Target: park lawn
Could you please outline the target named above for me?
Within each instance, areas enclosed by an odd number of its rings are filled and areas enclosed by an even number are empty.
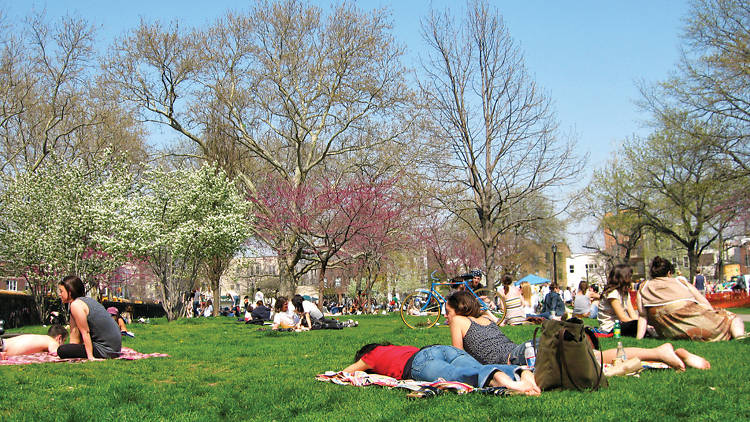
[[[729,308],[728,310],[735,313],[740,314],[750,314],[750,307],[743,307],[741,308]]]
[[[713,368],[708,371],[690,370],[681,374],[671,370],[651,371],[636,377],[610,378],[610,388],[597,392],[544,392],[541,397],[506,397],[446,394],[432,399],[408,400],[404,390],[391,390],[375,386],[359,388],[315,381],[314,376],[327,370],[339,370],[350,363],[356,350],[367,342],[382,341],[421,346],[449,342],[449,332],[445,326],[413,331],[402,324],[396,313],[388,316],[359,316],[360,327],[300,333],[280,333],[257,330],[257,326],[246,325],[229,318],[187,319],[171,322],[161,319],[129,326],[137,338],[124,338],[124,345],[145,353],[164,352],[172,357],[129,361],[115,360],[72,364],[62,363],[1,366],[0,420],[113,420],[122,421],[181,420],[345,421],[444,420],[477,421],[522,420],[566,421],[635,420],[750,420],[750,365],[748,340],[714,343],[672,342],[676,345],[709,358]],[[531,337],[535,326],[503,328],[507,335],[517,343]],[[661,341],[624,339],[625,346],[657,346]],[[43,333],[43,327],[24,327],[23,332]],[[615,340],[603,339],[604,348],[615,347]]]

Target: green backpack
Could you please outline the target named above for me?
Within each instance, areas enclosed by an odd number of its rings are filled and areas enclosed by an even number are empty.
[[[580,319],[572,318],[566,321],[547,320],[542,323],[542,333],[536,354],[535,375],[536,382],[542,390],[561,389],[573,389],[581,391],[587,389],[596,390],[609,386],[603,370],[603,353],[599,362],[595,359],[593,344],[595,348],[599,347],[598,340],[592,332],[588,330]],[[536,345],[536,339],[539,328],[534,331],[534,344]]]

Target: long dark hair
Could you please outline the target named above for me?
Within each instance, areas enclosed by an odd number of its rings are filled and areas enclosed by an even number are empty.
[[[85,288],[83,282],[78,276],[70,275],[62,279],[59,283],[59,285],[62,285],[66,290],[72,299],[85,296]]]
[[[507,274],[503,276],[502,280],[502,284],[504,287],[504,293],[506,296],[509,292],[510,286],[511,285],[513,281],[511,276]]]
[[[291,302],[295,308],[297,312],[301,312],[300,313],[304,312],[303,303],[304,299],[301,295],[297,294],[291,299]]]
[[[632,278],[633,269],[628,265],[622,264],[618,264],[611,269],[608,276],[607,284],[604,288],[602,295],[605,297],[613,290],[617,290],[622,293],[630,289]]]
[[[388,346],[393,344],[387,342],[383,342],[379,343],[370,343],[365,345],[361,348],[355,353],[354,362],[359,361],[363,356],[372,351],[378,347],[383,346]]]

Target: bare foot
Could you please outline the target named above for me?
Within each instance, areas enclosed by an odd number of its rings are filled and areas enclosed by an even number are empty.
[[[700,356],[693,354],[689,352],[684,348],[680,348],[674,351],[684,362],[688,366],[699,369],[706,370],[710,369],[710,364],[707,360]]]
[[[0,352],[0,360],[4,360],[8,357],[6,357],[7,353],[5,352]]]
[[[528,371],[524,371],[521,376],[521,381],[514,381],[508,380],[503,383],[505,387],[511,390],[525,395],[532,396],[536,396],[540,395],[541,391],[537,385],[534,378],[532,373]],[[525,375],[527,373],[530,375]]]
[[[676,370],[681,371],[685,371],[685,364],[676,353],[671,343],[666,343],[654,349],[659,353],[660,360]]]
[[[516,381],[503,372],[498,370],[494,374],[489,384],[490,386],[499,387],[504,387],[514,392],[522,394],[536,396],[541,393],[541,389],[537,386],[532,373],[527,370],[522,373],[520,381]],[[524,374],[528,372],[528,375]]]
[[[536,384],[534,373],[530,371],[523,371],[521,375],[521,380],[526,382],[532,385],[534,391],[535,391],[540,394],[542,392],[541,391],[540,387]]]

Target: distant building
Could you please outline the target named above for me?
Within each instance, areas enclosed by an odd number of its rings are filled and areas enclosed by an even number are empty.
[[[577,289],[580,281],[587,280],[590,285],[596,284],[601,285],[606,284],[606,257],[598,253],[595,252],[591,253],[585,253],[573,254],[565,260],[565,266],[568,282],[568,286]]]

